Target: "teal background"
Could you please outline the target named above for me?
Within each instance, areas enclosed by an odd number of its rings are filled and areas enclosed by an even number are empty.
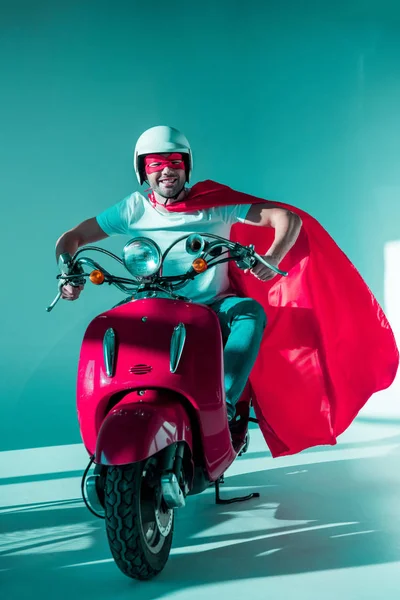
[[[1,409],[0,442],[2,450],[75,443],[80,440],[75,411],[75,374],[82,335],[90,319],[120,299],[118,291],[88,286],[78,303],[61,302],[50,315],[44,310],[56,294],[54,244],[64,231],[115,203],[137,187],[131,163],[133,145],[142,131],[155,124],[169,124],[182,130],[192,142],[195,164],[193,181],[211,178],[243,191],[297,205],[318,218],[358,268],[379,300],[383,302],[384,243],[399,238],[400,142],[400,6],[398,2],[341,0],[334,2],[283,1],[246,3],[226,0],[193,2],[80,1],[58,2],[3,0],[0,6],[0,127],[2,291],[1,296]],[[107,247],[119,251],[125,238],[103,241]]]

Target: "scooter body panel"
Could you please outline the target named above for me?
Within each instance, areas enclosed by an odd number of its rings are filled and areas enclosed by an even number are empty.
[[[227,422],[223,378],[223,346],[220,328],[217,316],[209,307],[180,300],[150,298],[125,303],[98,316],[89,324],[84,337],[78,368],[77,399],[78,416],[82,438],[89,453],[96,454],[97,441],[105,419],[111,409],[128,393],[132,393],[129,401],[134,407],[125,410],[127,422],[133,423],[135,414],[138,422],[143,423],[134,404],[140,406],[142,398],[137,392],[148,390],[163,390],[166,405],[158,403],[164,424],[161,428],[158,417],[153,430],[167,430],[172,408],[168,397],[168,389],[175,403],[178,397],[185,399],[191,427],[198,427],[205,467],[209,478],[213,481],[228,468],[236,456],[232,446]],[[173,373],[170,368],[171,342],[174,328],[181,323],[185,326],[186,338],[177,370]],[[115,336],[115,358],[112,376],[107,373],[104,355],[104,339],[106,331],[111,328]],[[181,412],[177,408],[174,413],[176,418]],[[176,425],[178,431],[182,425]]]
[[[168,390],[147,390],[143,393],[136,391],[128,393],[106,416],[101,426],[97,439],[95,459],[96,463],[106,465],[123,465],[141,461],[152,456],[172,444],[185,441],[189,448],[193,447],[192,430],[187,412],[178,398]]]

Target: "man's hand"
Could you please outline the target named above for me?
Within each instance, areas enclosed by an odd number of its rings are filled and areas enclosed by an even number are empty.
[[[108,236],[99,226],[95,217],[81,223],[74,228],[64,233],[58,240],[56,244],[56,259],[59,266],[59,257],[66,253],[70,257],[74,256],[78,248],[87,244],[95,243],[108,237]],[[82,291],[83,285],[75,286],[66,283],[61,289],[61,298],[72,301],[77,299]]]
[[[258,261],[250,271],[256,278],[262,281],[268,281],[273,279],[277,274],[269,268]],[[274,267],[279,267],[279,259],[273,256],[266,254],[261,257]]]
[[[77,286],[73,286],[70,284],[65,284],[61,289],[61,298],[67,300],[72,301],[78,299],[84,287],[83,285]]]

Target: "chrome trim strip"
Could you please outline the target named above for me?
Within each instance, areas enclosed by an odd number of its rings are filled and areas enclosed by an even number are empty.
[[[184,323],[179,323],[174,329],[171,340],[170,351],[170,372],[175,373],[179,365],[186,339],[186,329]]]
[[[103,340],[103,349],[105,366],[106,372],[108,377],[113,377],[114,373],[115,361],[115,343],[116,339],[115,332],[112,328],[108,328],[105,333]]]

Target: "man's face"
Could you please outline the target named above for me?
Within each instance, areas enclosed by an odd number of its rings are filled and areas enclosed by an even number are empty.
[[[186,176],[185,167],[182,154],[178,153],[170,154],[150,154],[145,157],[145,168],[146,174],[149,184],[153,191],[165,198],[172,198],[179,194],[185,186]]]

